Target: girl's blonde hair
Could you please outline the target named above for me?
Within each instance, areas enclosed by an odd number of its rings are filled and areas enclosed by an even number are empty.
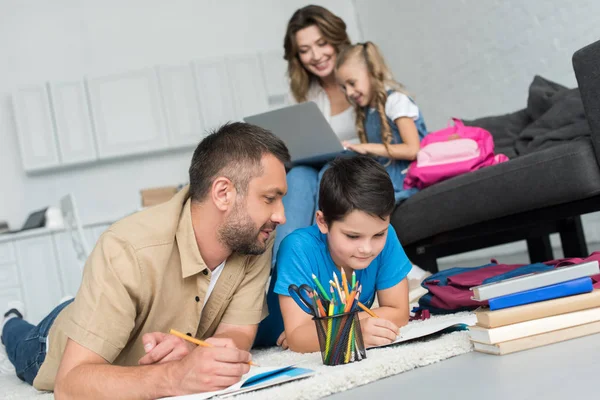
[[[406,93],[403,85],[395,81],[378,47],[373,42],[366,42],[344,47],[337,56],[336,67],[336,72],[343,65],[349,61],[360,61],[365,65],[371,79],[371,85],[373,92],[373,104],[379,115],[381,123],[381,132],[382,142],[386,148],[389,155],[389,145],[392,141],[392,131],[387,119],[385,111],[385,106],[387,99],[387,89],[392,89],[402,93]],[[359,138],[362,144],[368,142],[364,124],[366,117],[366,109],[354,104],[356,111],[356,127]]]
[[[322,6],[310,5],[297,10],[292,16],[288,23],[286,34],[284,40],[284,58],[288,63],[288,74],[290,81],[290,86],[292,94],[297,102],[303,102],[307,100],[307,95],[310,85],[316,78],[313,74],[309,73],[304,67],[301,62],[298,53],[299,51],[296,39],[296,33],[305,28],[312,26],[316,26],[320,31],[326,41],[333,46],[337,54],[343,45],[350,45],[350,40],[346,31],[346,25],[343,20]]]

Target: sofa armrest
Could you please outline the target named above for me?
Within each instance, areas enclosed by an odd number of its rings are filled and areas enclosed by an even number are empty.
[[[575,52],[572,58],[573,67],[578,83],[586,116],[591,129],[591,136],[598,165],[600,165],[600,41],[597,41]]]

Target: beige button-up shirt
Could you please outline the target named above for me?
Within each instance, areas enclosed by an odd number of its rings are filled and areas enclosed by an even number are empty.
[[[258,324],[267,314],[265,290],[270,271],[274,235],[270,238],[266,253],[258,256],[230,255],[204,309],[203,305],[212,273],[206,266],[200,254],[192,226],[188,188],[184,188],[167,202],[127,217],[111,226],[99,239],[84,268],[82,283],[74,301],[59,314],[49,333],[49,351],[34,382],[34,387],[41,390],[53,390],[57,371],[68,338],[93,351],[114,365],[134,366],[145,353],[142,341],[143,334],[156,331],[167,332],[172,328],[203,339],[212,336],[221,322],[239,325]]]

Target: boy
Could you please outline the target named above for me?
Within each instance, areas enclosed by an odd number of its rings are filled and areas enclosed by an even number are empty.
[[[316,213],[316,225],[296,230],[284,239],[277,255],[277,279],[274,290],[278,295],[285,330],[277,344],[297,352],[315,352],[320,350],[314,321],[289,297],[288,288],[290,284],[315,286],[311,275],[315,274],[323,286],[328,288],[334,273],[340,277],[342,267],[349,279],[355,271],[357,280],[362,286],[361,301],[369,308],[377,295],[380,307],[373,311],[381,318],[372,318],[364,312],[359,313],[364,343],[366,347],[388,344],[395,340],[401,326],[408,322],[408,287],[406,277],[412,266],[400,244],[394,229],[389,223],[395,204],[393,184],[386,170],[372,158],[363,156],[335,160],[323,175],[319,193],[319,209]]]

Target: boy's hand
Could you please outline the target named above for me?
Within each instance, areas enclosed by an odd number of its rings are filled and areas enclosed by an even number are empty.
[[[399,332],[399,328],[392,322],[381,318],[373,318],[369,317],[360,321],[364,344],[366,348],[389,344],[395,340]]]
[[[286,335],[284,330],[279,337],[276,342],[277,346],[279,346],[283,349],[281,350],[286,350],[290,347],[288,345]]]

